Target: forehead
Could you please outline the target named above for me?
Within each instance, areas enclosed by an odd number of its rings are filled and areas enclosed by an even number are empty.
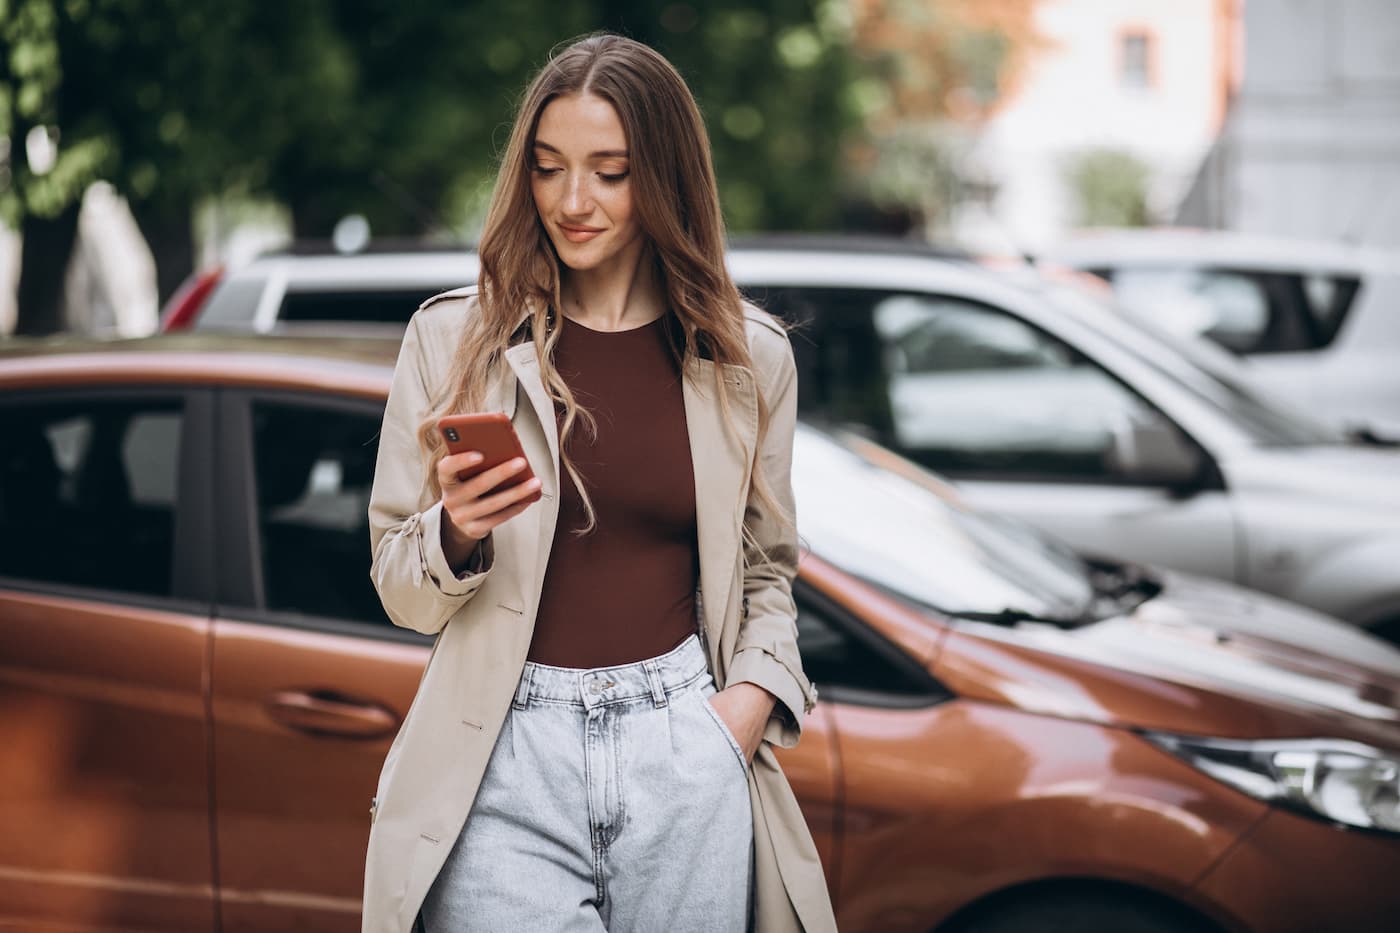
[[[616,110],[607,100],[592,94],[576,94],[555,98],[544,108],[536,129],[535,141],[547,144],[565,154],[586,153],[599,150],[625,150],[627,146],[626,134]]]

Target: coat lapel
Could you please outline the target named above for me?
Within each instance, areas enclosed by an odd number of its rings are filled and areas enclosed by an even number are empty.
[[[542,382],[533,342],[528,341],[509,348],[504,354],[514,378],[506,380],[518,385],[509,403],[517,432],[532,467],[541,481],[544,497],[509,524],[519,523],[509,536],[516,544],[515,554],[524,572],[517,577],[524,587],[521,596],[525,606],[538,606],[539,593],[547,566],[558,516],[560,467],[558,434],[553,405]],[[516,413],[514,398],[519,391],[524,392],[534,419],[527,413]],[[531,627],[524,630],[527,642]]]
[[[757,434],[757,403],[751,375],[741,367],[723,365],[723,381],[729,396],[733,430],[726,423],[724,410],[715,394],[714,363],[696,358],[689,361],[683,382],[684,402],[696,489],[697,529],[700,570],[700,591],[705,631],[713,651],[718,648],[735,572],[735,556],[739,551],[751,458]]]
[[[549,465],[552,472],[547,476],[541,476],[542,481],[556,488],[559,469],[558,436],[553,404],[549,397],[543,384],[533,342],[526,342],[508,348],[504,355],[518,384],[525,392],[532,405],[549,450],[551,461]],[[513,394],[509,404],[514,415],[514,399]]]

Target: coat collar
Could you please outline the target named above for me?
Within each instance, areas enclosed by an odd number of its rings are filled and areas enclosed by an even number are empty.
[[[701,600],[706,632],[712,644],[717,644],[732,586],[736,556],[739,551],[758,423],[757,393],[750,370],[731,364],[720,365],[721,385],[727,394],[731,429],[716,391],[715,362],[692,357],[684,367],[683,400],[695,483]],[[529,403],[529,412],[547,443],[551,463],[535,467],[548,491],[556,492],[560,484],[559,441],[553,403],[542,382],[535,342],[528,339],[505,350],[505,362],[489,403],[490,410],[503,410],[516,421],[517,399],[522,392]],[[550,512],[539,508],[541,539],[546,528],[553,529],[557,520],[558,498],[554,494],[542,502]],[[541,540],[537,574],[543,574],[552,540],[552,531],[548,540]]]

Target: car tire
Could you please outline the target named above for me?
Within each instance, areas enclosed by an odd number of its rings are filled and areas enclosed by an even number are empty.
[[[1137,896],[1121,891],[1074,890],[1070,891],[1040,891],[1006,895],[989,903],[973,907],[938,929],[938,933],[1105,933],[1220,933],[1220,927],[1176,903],[1148,895]]]

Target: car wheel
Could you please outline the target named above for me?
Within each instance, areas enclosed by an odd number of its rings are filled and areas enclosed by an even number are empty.
[[[1148,895],[1138,897],[1124,891],[1042,891],[1012,894],[973,908],[938,929],[937,933],[1096,933],[1100,931],[1116,933],[1220,933],[1220,929],[1208,920],[1175,903]]]

